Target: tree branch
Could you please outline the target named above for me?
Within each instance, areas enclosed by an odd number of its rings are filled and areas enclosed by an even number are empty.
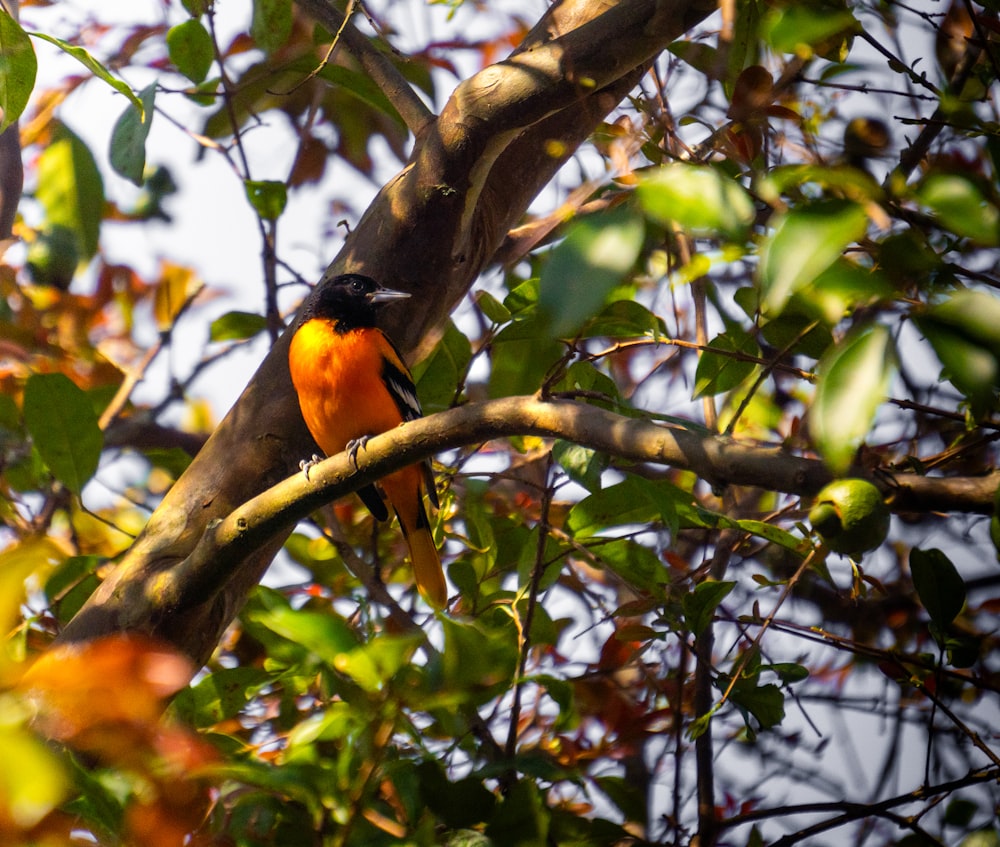
[[[177,618],[185,610],[208,606],[227,589],[235,569],[261,549],[273,550],[296,524],[325,503],[345,495],[396,470],[440,452],[501,437],[527,435],[561,438],[625,460],[655,463],[692,471],[714,486],[747,485],[809,496],[829,481],[831,475],[820,460],[794,456],[779,448],[760,446],[621,415],[573,401],[545,401],[534,397],[510,397],[456,408],[414,421],[370,439],[357,457],[357,469],[344,453],[319,463],[310,472],[310,480],[300,473],[281,481],[206,527],[186,555],[177,555],[141,580],[132,580],[92,602],[71,621],[62,635],[63,640],[85,640],[105,631],[109,620],[153,634],[165,619]],[[989,511],[1000,474],[982,478],[929,478],[897,473],[880,481],[893,495],[892,506],[898,510],[912,508],[912,498],[938,510]],[[179,632],[175,644],[199,660],[206,648],[199,632]]]

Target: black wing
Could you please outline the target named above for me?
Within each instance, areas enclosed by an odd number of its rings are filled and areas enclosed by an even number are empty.
[[[403,421],[413,421],[423,416],[412,378],[407,370],[398,366],[388,358],[383,357],[382,379],[399,411]],[[439,506],[433,474],[429,462],[424,462],[422,466],[426,489],[431,503],[435,509]],[[402,358],[390,339],[386,338],[401,366]]]
[[[387,358],[383,358],[382,378],[404,421],[411,421],[422,417],[422,412],[413,382],[408,372],[402,370]]]

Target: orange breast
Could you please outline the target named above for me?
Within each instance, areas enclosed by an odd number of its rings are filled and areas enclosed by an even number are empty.
[[[289,351],[289,368],[305,423],[319,446],[328,456],[341,452],[350,440],[383,432],[400,424],[402,418],[381,377],[387,343],[379,330],[369,328],[352,330],[342,334],[335,331],[331,321],[314,318],[299,328],[292,340]]]

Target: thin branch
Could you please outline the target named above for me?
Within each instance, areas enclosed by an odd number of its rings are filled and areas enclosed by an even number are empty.
[[[810,551],[790,578],[786,581],[778,598],[770,613],[763,621],[749,648],[743,654],[739,662],[730,675],[730,680],[720,699],[713,709],[717,710],[726,703],[739,680],[750,661],[759,648],[764,635],[774,622],[778,612],[805,571],[818,559],[822,561],[826,551],[823,547],[817,547]]]
[[[318,65],[304,77],[287,90],[278,92],[268,92],[284,96],[290,95],[310,81],[316,78],[329,63],[340,41],[344,31],[358,4],[358,0],[348,0],[345,11],[342,16],[342,22],[333,34],[326,52]]]
[[[329,30],[338,34],[347,48],[360,64],[363,70],[378,86],[392,104],[408,127],[415,135],[419,135],[435,117],[389,58],[372,44],[370,40],[345,18],[344,14],[324,0],[298,0],[298,5],[306,11]]]
[[[505,753],[508,760],[513,760],[516,750],[521,706],[527,662],[532,645],[531,632],[542,577],[548,564],[544,556],[549,528],[549,511],[553,495],[553,491],[550,481],[553,458],[550,451],[546,461],[546,477],[547,484],[542,493],[541,512],[538,523],[538,536],[535,559],[529,584],[527,588],[527,606],[523,622],[519,620],[515,610],[515,619],[518,623],[520,647],[518,671],[510,717]],[[512,772],[508,776],[508,786],[513,784],[516,774]],[[518,592],[519,598],[522,592]]]
[[[886,178],[885,185],[891,185],[895,179],[907,179],[927,153],[946,122],[947,111],[943,105],[939,105],[928,122],[910,147],[904,151],[896,168]],[[971,40],[949,83],[951,91],[960,92],[969,78],[982,53],[982,45]]]
[[[729,829],[755,821],[778,817],[785,818],[798,814],[837,813],[835,817],[820,822],[798,832],[787,835],[774,842],[772,847],[786,847],[810,837],[867,817],[876,816],[890,816],[890,811],[896,807],[945,795],[969,786],[995,781],[1000,777],[1000,768],[992,767],[973,771],[963,777],[936,785],[926,786],[871,804],[844,802],[823,802],[755,809],[720,822],[720,828]],[[899,816],[892,816],[897,822]]]

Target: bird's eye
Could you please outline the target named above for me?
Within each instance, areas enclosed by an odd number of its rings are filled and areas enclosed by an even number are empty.
[[[363,292],[364,288],[364,283],[360,280],[355,279],[351,285],[352,291],[359,293]]]

